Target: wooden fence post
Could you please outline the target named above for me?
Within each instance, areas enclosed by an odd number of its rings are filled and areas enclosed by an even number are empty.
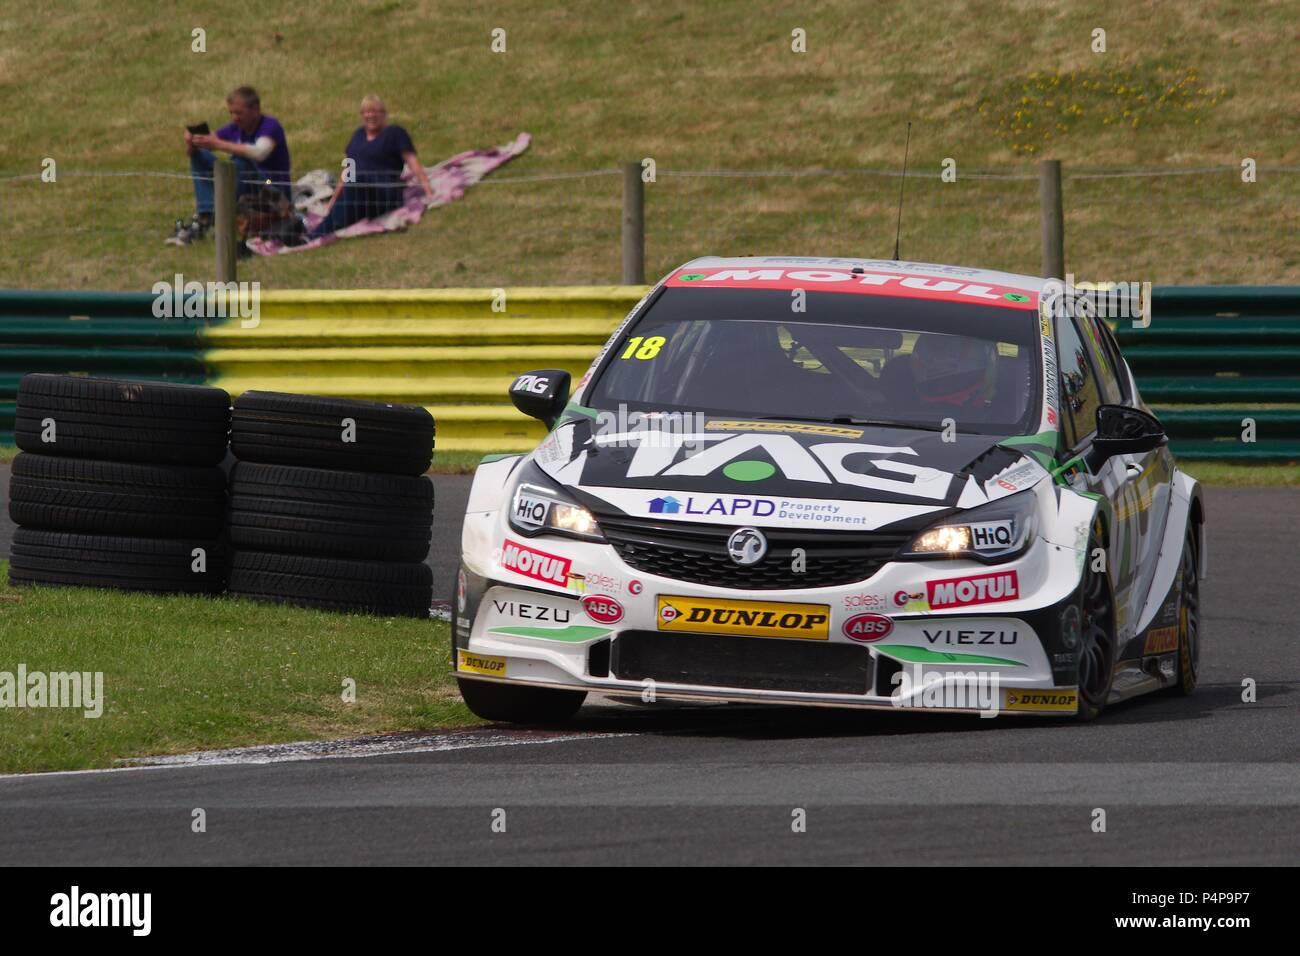
[[[1064,251],[1064,236],[1061,164],[1060,160],[1042,160],[1040,166],[1040,194],[1041,216],[1042,272],[1044,278],[1065,279]]]
[[[644,183],[641,177],[642,164],[635,162],[623,163],[622,252],[622,282],[627,285],[643,285],[645,280]]]
[[[215,275],[217,282],[236,282],[237,244],[235,215],[236,203],[236,168],[233,162],[219,156],[213,165],[214,185],[214,207]]]

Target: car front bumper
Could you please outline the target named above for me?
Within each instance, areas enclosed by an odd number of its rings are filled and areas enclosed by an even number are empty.
[[[864,582],[838,587],[746,592],[648,575],[625,565],[611,546],[554,537],[521,538],[502,526],[497,515],[471,514],[466,518],[465,549],[453,623],[453,659],[458,677],[658,699],[728,701],[868,709],[1069,716],[1077,712],[1077,612],[1081,552],[1038,538],[1020,558],[994,566],[966,560],[889,562]],[[504,550],[515,544],[558,560],[525,574]]]

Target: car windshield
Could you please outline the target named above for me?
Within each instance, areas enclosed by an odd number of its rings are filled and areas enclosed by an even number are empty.
[[[1036,315],[1033,311],[967,303],[810,291],[801,301],[788,290],[667,289],[611,348],[584,403],[597,408],[685,410],[756,418],[880,424],[938,430],[953,422],[958,431],[1001,435],[1024,434],[1037,424],[1039,368]]]

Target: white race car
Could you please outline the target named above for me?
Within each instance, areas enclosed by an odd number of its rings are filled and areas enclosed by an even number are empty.
[[[1198,585],[1205,561],[1202,494],[1196,481],[1179,470],[1093,300],[1040,278],[952,266],[850,259],[708,258],[692,261],[661,280],[616,330],[571,395],[568,372],[544,369],[518,377],[510,388],[515,406],[549,425],[550,433],[531,454],[489,458],[477,468],[465,516],[452,634],[452,654],[462,695],[473,713],[495,721],[550,722],[574,715],[589,692],[657,698],[952,712],[1096,716],[1106,704],[1160,688],[1189,694],[1196,686],[1199,651]]]

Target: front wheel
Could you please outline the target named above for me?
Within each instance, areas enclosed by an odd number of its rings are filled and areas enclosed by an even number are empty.
[[[1187,696],[1193,693],[1199,681],[1199,656],[1200,644],[1199,621],[1199,588],[1196,526],[1189,523],[1179,569],[1181,592],[1179,608],[1178,681],[1171,689],[1179,696]]]
[[[546,724],[564,721],[575,715],[588,695],[583,691],[572,691],[498,683],[470,679],[456,678],[460,693],[471,712],[484,720],[526,724]]]
[[[1100,715],[1110,693],[1113,679],[1116,647],[1114,601],[1109,575],[1104,567],[1094,570],[1093,556],[1102,546],[1101,523],[1094,523],[1085,558],[1084,577],[1081,589],[1081,639],[1078,681],[1078,719],[1091,720]]]

